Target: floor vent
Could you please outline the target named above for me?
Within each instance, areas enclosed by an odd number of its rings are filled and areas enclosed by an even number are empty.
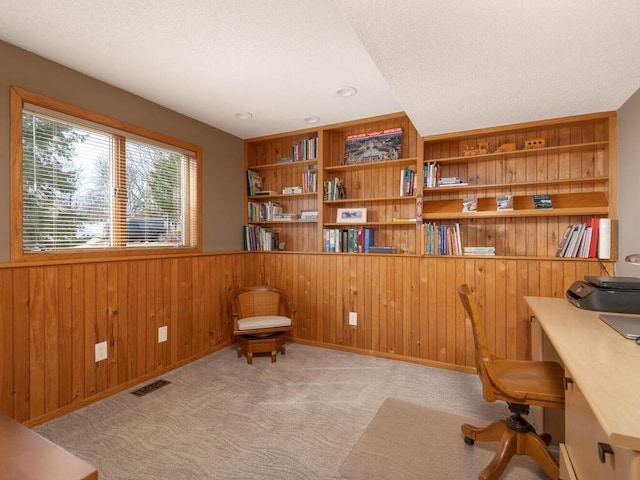
[[[160,379],[144,386],[136,390],[131,392],[132,395],[139,396],[143,396],[160,388],[171,383],[172,382],[162,379]]]

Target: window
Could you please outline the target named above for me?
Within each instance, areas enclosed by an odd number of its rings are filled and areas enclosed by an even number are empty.
[[[160,254],[169,249],[173,252],[199,249],[199,169],[201,152],[199,147],[157,134],[12,87],[12,241],[12,260],[31,258],[37,259],[64,254],[120,254],[127,252]]]

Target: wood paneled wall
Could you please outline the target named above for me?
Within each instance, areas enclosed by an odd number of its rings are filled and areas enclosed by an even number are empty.
[[[472,338],[454,289],[464,281],[474,289],[485,318],[490,346],[497,355],[524,360],[530,356],[529,312],[523,300],[524,295],[563,296],[569,284],[585,275],[602,273],[597,262],[555,260],[364,255],[249,252],[154,259],[134,259],[74,264],[35,266],[11,265],[0,268],[0,411],[26,424],[39,423],[143,381],[231,344],[231,324],[227,311],[227,294],[233,286],[267,283],[288,289],[297,305],[296,322],[293,338],[297,341],[469,371],[475,365]],[[108,341],[108,360],[96,363],[93,358],[96,342]],[[157,328],[168,325],[168,342],[157,344]],[[349,311],[358,312],[358,326],[348,326]]]

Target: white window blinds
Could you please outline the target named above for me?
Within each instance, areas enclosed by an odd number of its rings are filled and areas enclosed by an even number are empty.
[[[72,122],[29,110],[23,110],[23,159],[22,163],[23,193],[23,251],[27,253],[64,251],[72,249],[191,247],[196,244],[196,197],[197,161],[182,150],[120,132]]]

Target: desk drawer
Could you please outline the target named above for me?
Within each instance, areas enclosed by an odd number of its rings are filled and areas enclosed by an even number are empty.
[[[588,404],[578,385],[569,382],[565,395],[565,429],[566,449],[577,479],[585,480],[590,479],[626,480],[637,479],[632,470],[638,467],[631,464],[638,464],[639,453],[610,444],[607,437]],[[599,451],[599,444],[610,447],[614,454],[608,453],[603,455],[604,463],[600,460]],[[571,378],[570,373],[566,372],[567,377]]]

